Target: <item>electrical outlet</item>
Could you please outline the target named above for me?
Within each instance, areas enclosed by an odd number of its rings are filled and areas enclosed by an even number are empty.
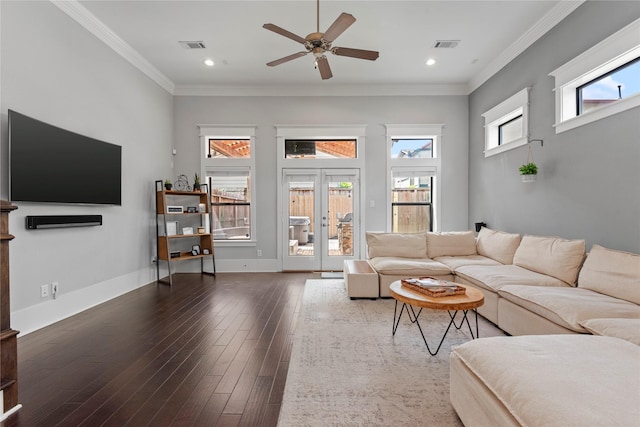
[[[46,285],[42,285],[40,289],[40,294],[41,298],[44,298],[49,296],[49,284],[44,284]]]
[[[261,249],[257,249],[257,255],[258,257],[262,257],[262,251]]]

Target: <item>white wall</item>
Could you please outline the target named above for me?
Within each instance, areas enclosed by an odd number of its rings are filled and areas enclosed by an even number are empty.
[[[26,332],[137,287],[155,280],[155,270],[150,261],[154,251],[153,181],[170,174],[173,127],[173,97],[149,79],[48,1],[3,2],[1,6],[1,132],[0,197],[8,198],[7,110],[12,109],[45,122],[121,146],[123,163],[122,206],[86,206],[16,203],[19,208],[10,215],[10,231],[15,237],[10,246],[10,262],[12,327]],[[98,227],[27,231],[24,226],[25,216],[50,214],[103,214],[103,225]],[[40,285],[59,281],[60,293],[56,300],[39,298]],[[73,186],[74,182],[61,182],[60,185]]]
[[[175,101],[175,139],[177,151],[174,173],[192,176],[200,167],[200,143],[197,124],[256,124],[256,176],[257,196],[256,207],[259,211],[257,222],[258,243],[257,248],[263,251],[263,260],[276,259],[279,253],[276,242],[276,207],[277,181],[276,125],[315,125],[366,124],[366,169],[362,175],[365,189],[363,196],[366,201],[365,230],[385,230],[386,176],[385,172],[386,140],[384,124],[427,124],[444,123],[442,146],[443,177],[440,187],[443,192],[441,230],[459,230],[468,228],[468,140],[468,98],[464,96],[312,97],[246,97],[176,96]],[[256,248],[250,247],[233,248],[219,247],[216,252],[217,266],[223,270],[234,260],[256,259]],[[375,208],[368,208],[370,199],[375,201]]]
[[[640,127],[638,123],[640,109],[636,108],[557,135],[552,127],[554,120],[554,81],[549,73],[640,17],[640,2],[586,2],[522,54],[470,95],[469,102],[470,138],[469,152],[470,164],[470,222],[485,221],[489,227],[522,233],[586,239],[588,248],[595,243],[612,248],[640,253]],[[533,147],[535,160],[539,167],[539,175],[536,183],[522,183],[517,168],[527,160],[527,146],[488,158],[483,157],[484,132],[481,114],[526,86],[531,86],[530,101],[530,131],[532,138],[544,138],[544,148],[537,142]]]

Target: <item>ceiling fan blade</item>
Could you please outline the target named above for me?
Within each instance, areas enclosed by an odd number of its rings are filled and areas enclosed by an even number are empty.
[[[303,44],[307,43],[305,39],[278,26],[274,24],[268,23],[263,25],[263,29],[264,28],[291,39],[302,44]]]
[[[339,47],[335,47],[330,50],[336,55],[352,57],[354,58],[370,60],[376,60],[379,56],[379,52],[375,51],[358,49]]]
[[[322,79],[324,80],[329,79],[333,76],[327,59],[326,56],[322,55],[316,59],[316,63],[320,73]]]
[[[279,59],[270,62],[265,65],[272,67],[273,67],[292,60],[303,56],[309,53],[310,52],[304,51],[302,52],[298,52]]]
[[[340,35],[350,26],[357,20],[350,14],[346,13],[342,13],[331,25],[323,35],[323,39],[329,42],[333,41]]]

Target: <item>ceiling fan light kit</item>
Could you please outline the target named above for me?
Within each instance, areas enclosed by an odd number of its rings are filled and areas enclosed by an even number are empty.
[[[263,24],[264,28],[300,43],[305,47],[306,51],[301,51],[267,63],[266,65],[272,67],[312,53],[315,58],[314,64],[319,71],[322,79],[325,80],[333,76],[325,53],[330,52],[335,55],[370,60],[376,60],[380,54],[376,51],[341,47],[332,47],[332,43],[339,36],[357,20],[350,14],[343,12],[331,25],[324,34],[319,31],[319,0],[317,0],[317,27],[316,32],[310,34],[303,38],[280,27],[271,23]]]

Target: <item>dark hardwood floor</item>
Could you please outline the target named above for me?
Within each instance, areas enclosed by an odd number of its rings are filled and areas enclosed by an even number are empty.
[[[19,402],[24,406],[17,414],[4,422],[1,426],[147,426],[275,426],[277,422],[305,279],[320,276],[310,273],[219,273],[216,278],[197,274],[176,274],[173,286],[151,284],[18,339],[19,375]]]

